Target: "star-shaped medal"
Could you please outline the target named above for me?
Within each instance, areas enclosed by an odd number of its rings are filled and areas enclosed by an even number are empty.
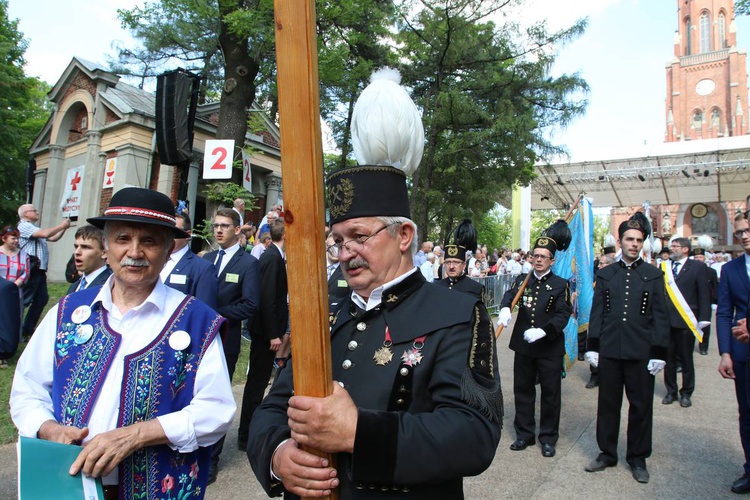
[[[384,366],[392,360],[393,354],[389,347],[383,346],[375,352],[373,356],[374,360],[377,365]]]
[[[415,366],[420,363],[423,357],[419,349],[413,348],[410,350],[405,351],[401,358],[403,363],[408,366]]]

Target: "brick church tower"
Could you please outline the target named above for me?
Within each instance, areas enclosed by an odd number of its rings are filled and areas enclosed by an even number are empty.
[[[678,28],[675,34],[674,58],[666,67],[667,92],[666,103],[666,125],[665,142],[744,135],[748,133],[748,89],[746,63],[746,53],[737,49],[734,16],[734,0],[677,0]]]

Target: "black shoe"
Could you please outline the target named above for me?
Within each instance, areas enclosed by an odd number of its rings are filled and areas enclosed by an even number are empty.
[[[591,462],[585,467],[585,471],[590,472],[598,472],[603,470],[609,467],[613,467],[617,464],[612,464],[605,462],[599,458],[598,458]]]
[[[208,478],[207,485],[209,485],[215,482],[216,482],[218,474],[218,467],[212,464],[209,468],[209,473]]]
[[[649,482],[650,476],[645,465],[632,466],[632,475],[635,480],[640,483],[644,484]]]
[[[554,445],[547,443],[542,443],[541,447],[542,451],[542,456],[545,457],[554,457],[556,452],[555,447]]]
[[[699,353],[702,355],[708,355],[707,349],[701,349],[700,348]]]
[[[662,399],[662,404],[667,405],[671,404],[677,400],[677,395],[675,394],[668,394]]]
[[[515,440],[510,446],[510,449],[514,451],[518,451],[526,449],[527,447],[535,445],[535,440],[533,439],[527,441],[520,439]]]
[[[680,406],[684,408],[687,408],[692,406],[692,404],[691,400],[689,396],[682,396],[680,399]]]
[[[731,487],[731,491],[735,493],[742,494],[750,493],[750,474],[745,474],[734,482]]]
[[[598,377],[596,378],[592,376],[585,386],[588,389],[596,388],[599,384]]]

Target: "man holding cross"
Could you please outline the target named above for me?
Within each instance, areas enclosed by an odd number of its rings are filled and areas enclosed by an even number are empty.
[[[337,487],[341,498],[376,497],[383,491],[398,491],[400,498],[463,498],[463,477],[482,473],[494,459],[502,421],[502,399],[492,325],[484,305],[474,297],[427,284],[411,259],[417,242],[416,226],[410,219],[405,173],[389,164],[413,171],[421,158],[422,130],[419,114],[404,90],[393,80],[374,80],[357,102],[353,124],[355,153],[361,166],[337,171],[327,178],[332,233],[343,275],[353,292],[331,314],[331,344],[334,382],[332,394],[324,398],[293,396],[293,369],[285,369],[252,419],[249,435],[248,457],[258,479],[269,494],[314,497],[329,495]],[[390,116],[397,111],[411,110],[413,119],[389,135],[402,138],[407,150],[384,147],[386,154],[366,146],[379,142],[362,130],[376,121],[367,117],[368,106],[378,109],[378,116]],[[336,469],[325,460],[302,449],[301,445],[336,455]],[[414,142],[405,139],[407,134],[415,134]]]

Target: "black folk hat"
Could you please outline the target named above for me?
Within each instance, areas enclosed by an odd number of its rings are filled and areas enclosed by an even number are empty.
[[[564,251],[569,247],[572,237],[568,224],[564,220],[559,219],[544,231],[542,235],[536,241],[532,250],[538,248],[546,248],[551,254],[554,258],[556,250]]]
[[[649,221],[641,211],[635,213],[628,219],[620,224],[618,230],[618,234],[621,240],[626,231],[631,230],[637,230],[641,232],[644,238],[648,238],[651,233],[651,225]]]
[[[391,166],[363,166],[347,168],[334,172],[326,178],[328,205],[331,225],[353,218],[378,216],[383,217],[401,217],[410,218],[405,172]]]
[[[692,255],[694,256],[699,255],[706,256],[706,251],[705,249],[700,247],[697,247],[692,249]]]
[[[87,222],[101,229],[109,221],[117,221],[156,225],[170,229],[176,238],[188,238],[189,234],[176,227],[175,208],[169,197],[160,192],[144,188],[128,187],[117,191],[113,196],[103,215],[98,217],[88,218]]]

